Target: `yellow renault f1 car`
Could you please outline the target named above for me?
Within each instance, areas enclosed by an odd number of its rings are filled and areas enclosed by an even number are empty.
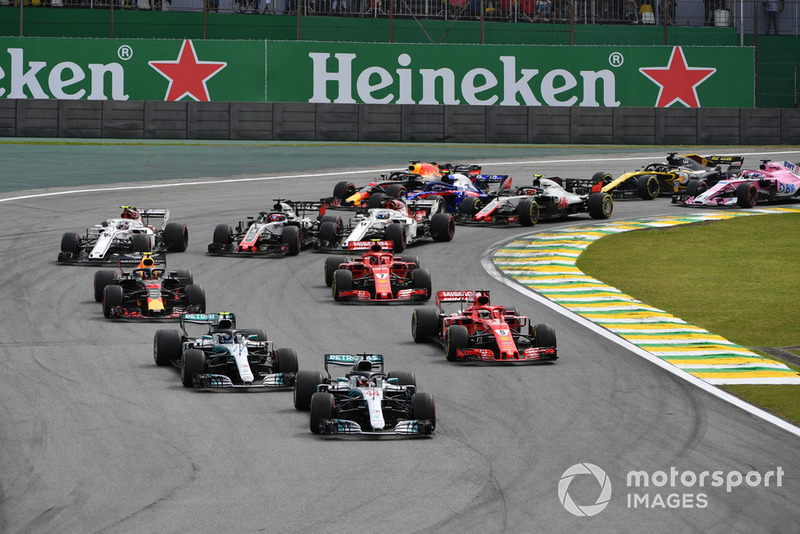
[[[714,183],[741,169],[744,157],[740,156],[701,156],[694,154],[682,155],[672,152],[667,155],[665,163],[650,163],[640,170],[624,173],[616,178],[606,172],[596,172],[590,180],[580,179],[565,179],[565,189],[578,194],[587,194],[591,192],[609,193],[615,198],[639,198],[650,201],[663,193],[676,194],[684,190],[691,179],[701,179],[708,183]]]

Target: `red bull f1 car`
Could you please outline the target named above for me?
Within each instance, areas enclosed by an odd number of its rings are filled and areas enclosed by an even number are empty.
[[[434,432],[436,424],[436,413],[434,399],[430,394],[417,391],[416,380],[412,372],[385,372],[383,356],[379,354],[325,354],[325,372],[303,371],[298,372],[294,386],[294,404],[296,409],[310,411],[310,431],[316,434],[387,436],[429,436]],[[330,366],[348,368],[344,376],[332,376]]]
[[[337,301],[350,301],[380,303],[397,303],[429,300],[431,295],[431,277],[428,269],[420,268],[418,257],[395,257],[392,253],[392,243],[387,241],[354,241],[349,243],[350,252],[364,251],[361,257],[350,259],[338,256],[330,256],[326,258],[324,272],[326,285],[332,288],[333,298]]]
[[[764,160],[757,170],[743,170],[734,177],[719,181],[713,185],[709,186],[696,180],[690,182],[684,195],[675,195],[672,201],[681,202],[687,206],[731,207],[753,208],[759,202],[773,202],[800,198],[800,169],[796,164],[786,161],[781,164]]]
[[[178,367],[181,372],[181,382],[185,387],[206,388],[237,388],[246,389],[287,387],[293,385],[298,369],[298,356],[293,348],[275,348],[262,329],[237,329],[235,315],[231,313],[187,313],[180,316],[180,330],[158,330],[154,336],[153,355],[156,365]],[[194,337],[187,333],[186,324],[209,325],[206,334]]]
[[[432,340],[442,345],[445,349],[447,360],[457,362],[511,363],[552,361],[557,359],[556,333],[553,327],[547,324],[531,325],[529,317],[518,315],[515,308],[490,304],[489,290],[473,291],[441,291],[436,294],[436,308],[416,308],[412,317],[412,335],[415,342],[420,343]],[[458,312],[448,314],[442,305],[446,303],[459,303],[462,307]]]
[[[99,224],[87,229],[83,235],[71,232],[66,233],[62,236],[61,247],[58,257],[59,262],[73,264],[89,264],[118,263],[120,254],[151,252],[184,252],[188,245],[188,231],[186,225],[169,222],[169,209],[139,209],[129,206],[120,206],[123,211],[120,218],[108,219]]]
[[[104,316],[113,319],[148,320],[163,320],[178,319],[183,312],[205,312],[205,294],[202,285],[194,284],[191,271],[167,271],[164,256],[144,253],[139,256],[139,264],[131,271],[125,271],[122,265],[135,261],[133,256],[120,256],[120,270],[103,269],[94,274],[94,299],[102,303]]]

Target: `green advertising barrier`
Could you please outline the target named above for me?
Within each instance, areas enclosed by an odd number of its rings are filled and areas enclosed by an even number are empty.
[[[265,41],[142,40],[121,39],[0,38],[0,98],[176,101],[181,100],[212,101],[265,101]]]
[[[268,101],[283,102],[463,105],[619,107],[623,106],[666,107],[754,107],[754,49],[737,47],[623,46],[512,46],[381,44],[289,42],[269,42],[267,50]]]
[[[184,40],[0,38],[0,98],[117,100],[281,102],[454,105],[629,107],[754,107],[754,49],[739,47],[637,46],[503,46]]]

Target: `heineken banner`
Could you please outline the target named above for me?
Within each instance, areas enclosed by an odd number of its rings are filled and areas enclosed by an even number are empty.
[[[239,41],[21,38],[0,38],[0,98],[73,99],[106,100],[220,101],[531,106],[754,107],[754,50],[745,47],[565,46],[434,45]]]

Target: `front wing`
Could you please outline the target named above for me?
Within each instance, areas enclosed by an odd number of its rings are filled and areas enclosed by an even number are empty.
[[[399,303],[423,300],[429,300],[428,292],[424,289],[401,289],[396,291],[391,298],[374,298],[369,291],[354,289],[355,290],[339,291],[340,298],[352,301],[363,302]]]
[[[323,419],[320,424],[320,433],[330,435],[357,435],[380,436],[403,436],[407,437],[422,436],[429,436],[433,434],[433,426],[430,420],[410,420],[400,421],[395,427],[381,431],[366,431],[362,430],[359,424],[352,420],[338,419]]]
[[[196,376],[194,382],[195,388],[226,389],[224,388],[245,389],[252,389],[275,388],[294,386],[295,377],[295,373],[272,373],[267,375],[259,382],[256,381],[251,384],[234,384],[228,375],[207,373]]]

